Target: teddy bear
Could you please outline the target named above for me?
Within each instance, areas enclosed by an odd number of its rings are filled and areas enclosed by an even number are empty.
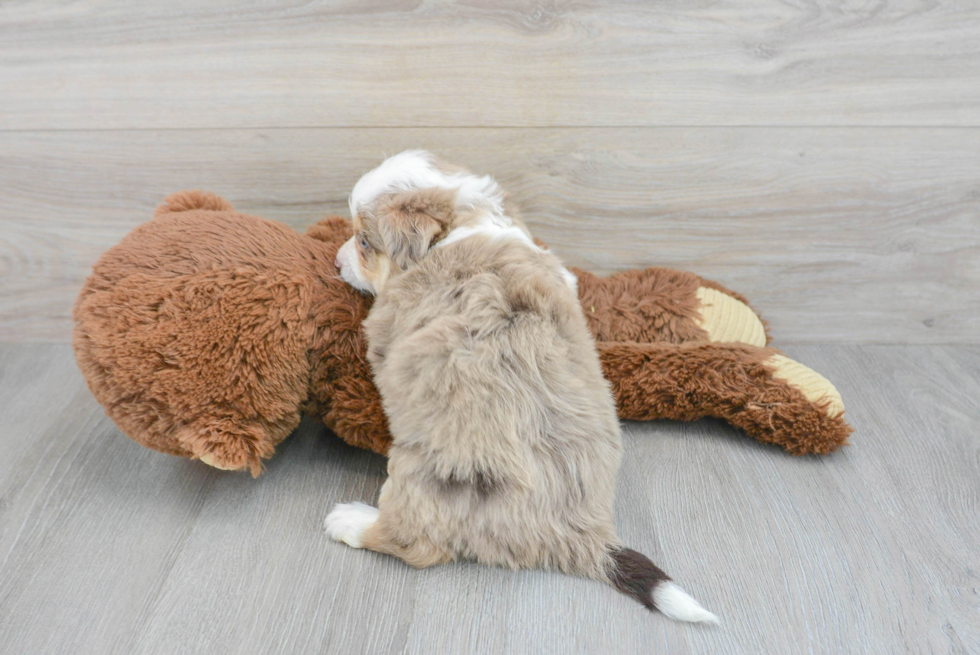
[[[373,385],[361,328],[372,301],[342,281],[334,264],[338,248],[353,234],[349,221],[335,216],[319,221],[302,234],[283,224],[237,212],[224,198],[195,190],[169,195],[150,220],[136,228],[99,258],[73,306],[73,344],[77,361],[90,390],[121,431],[140,444],[160,452],[196,459],[222,470],[246,470],[257,476],[280,442],[295,429],[304,413],[320,421],[348,444],[384,455],[391,441],[379,394]],[[757,440],[778,445],[793,455],[830,453],[845,444],[850,433],[839,392],[821,375],[770,347],[766,326],[741,295],[691,273],[650,267],[602,277],[575,268],[580,300],[623,420],[720,418]]]

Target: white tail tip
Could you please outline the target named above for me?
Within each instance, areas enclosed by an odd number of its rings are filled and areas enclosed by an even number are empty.
[[[653,587],[653,599],[658,610],[666,616],[679,621],[696,622],[719,623],[718,617],[705,609],[693,598],[677,585],[671,582],[662,582]]]

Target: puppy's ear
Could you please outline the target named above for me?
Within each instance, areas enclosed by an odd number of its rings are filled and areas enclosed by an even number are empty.
[[[419,190],[406,191],[394,194],[382,202],[377,209],[378,230],[391,260],[402,270],[422,259],[430,248],[447,234],[455,216],[456,191],[438,188],[427,188]]]

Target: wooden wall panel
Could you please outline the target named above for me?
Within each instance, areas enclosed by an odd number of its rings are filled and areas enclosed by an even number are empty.
[[[0,12],[0,129],[407,126],[863,125],[980,125],[979,5],[972,0],[946,1],[739,0],[728,2],[569,2],[473,0],[458,3],[397,0],[267,3],[114,0],[49,2],[4,2]]]
[[[570,262],[602,273],[653,264],[691,270],[745,293],[771,323],[778,342],[976,342],[980,318],[980,131],[971,129],[837,128],[684,128],[468,129],[329,129],[22,132],[0,134],[0,332],[4,341],[63,341],[69,337],[71,302],[97,256],[145,219],[168,192],[200,187],[223,195],[242,210],[302,228],[328,213],[346,213],[346,194],[359,176],[388,154],[410,147],[425,147],[498,178],[523,209],[532,229]]]

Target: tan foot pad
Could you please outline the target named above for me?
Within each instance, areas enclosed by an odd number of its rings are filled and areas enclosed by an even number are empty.
[[[764,327],[758,316],[744,303],[722,292],[706,287],[699,287],[696,291],[696,296],[701,304],[699,326],[707,332],[711,342],[738,342],[761,347],[766,346],[766,336]]]
[[[242,470],[241,468],[230,467],[222,466],[216,463],[212,455],[207,454],[205,455],[201,455],[199,459],[204,463],[214,468],[221,470],[231,471]]]
[[[801,391],[808,400],[816,404],[827,403],[827,412],[829,417],[834,418],[844,413],[844,406],[841,396],[831,382],[815,371],[787,357],[778,354],[772,356],[764,362],[765,366],[772,368],[774,377],[782,380]]]

